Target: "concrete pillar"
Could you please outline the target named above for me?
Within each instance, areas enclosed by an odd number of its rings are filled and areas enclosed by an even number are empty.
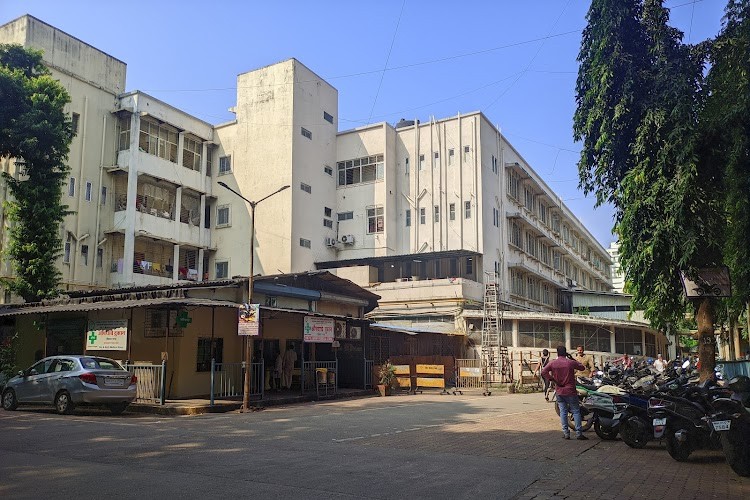
[[[204,142],[202,143],[201,160],[200,169],[201,175],[205,178],[207,170],[207,157],[209,149],[208,144]]]
[[[172,278],[174,282],[178,280],[178,276],[180,261],[179,262],[180,249],[180,244],[175,244],[173,248],[173,274]]]
[[[184,148],[184,135],[185,135],[184,131],[178,133],[177,157],[177,165],[181,167],[183,166]]]
[[[615,352],[616,354],[616,342],[615,329],[613,325],[609,325],[610,333],[610,352],[614,354]]]
[[[174,230],[173,239],[178,242],[182,240],[180,239],[181,225],[181,219],[180,221],[181,214],[182,194],[183,188],[181,186],[176,189],[175,208],[176,218],[176,222],[174,225]]]
[[[203,266],[204,256],[204,248],[203,250],[202,248],[198,250],[198,260],[197,264],[198,276],[198,281],[204,281],[204,270]]]
[[[513,347],[519,347],[518,328],[518,320],[515,319],[510,321],[512,321],[512,337]]]
[[[571,342],[571,326],[570,321],[566,321],[564,325],[565,346],[569,353],[572,349]]]
[[[140,116],[136,107],[131,117],[129,155],[127,192],[127,203],[125,219],[123,259],[123,283],[133,283],[133,278],[134,252],[136,216],[136,200],[138,180],[138,161],[141,154],[138,149],[138,143],[140,123]]]

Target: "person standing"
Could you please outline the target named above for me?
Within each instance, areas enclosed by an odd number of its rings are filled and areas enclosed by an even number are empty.
[[[288,389],[291,389],[293,374],[294,366],[297,360],[297,354],[294,348],[294,343],[289,343],[283,357],[283,386]]]
[[[595,369],[594,362],[592,356],[584,353],[584,349],[582,345],[578,345],[576,349],[576,354],[573,358],[586,368],[583,370],[576,371],[575,375],[588,378],[592,373]]]
[[[667,366],[667,363],[663,358],[662,354],[658,354],[656,359],[653,364],[654,369],[659,375],[664,373],[665,370]]]
[[[541,371],[550,361],[550,355],[548,349],[543,349],[540,359],[539,365],[535,373],[539,374],[543,383],[544,389],[544,396],[546,401],[549,401],[549,392],[550,382],[548,377],[541,376]]]
[[[581,420],[581,413],[578,395],[577,396],[576,385],[575,370],[585,370],[585,367],[571,357],[567,352],[565,346],[557,346],[557,358],[549,362],[542,371],[542,376],[549,377],[555,382],[557,394],[557,403],[559,407],[563,434],[564,439],[570,439],[570,430],[568,424],[568,413],[569,409],[573,414],[575,425],[576,439],[581,440],[585,440],[589,439],[583,433]]]
[[[283,356],[280,349],[276,357],[274,367],[273,375],[274,383],[273,385],[275,390],[280,390],[282,385],[283,360]]]

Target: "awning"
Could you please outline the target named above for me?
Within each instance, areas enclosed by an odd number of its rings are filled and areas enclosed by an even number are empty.
[[[459,332],[449,332],[438,329],[429,329],[422,327],[410,327],[390,324],[378,323],[373,323],[369,326],[371,330],[381,330],[391,332],[404,333],[410,335],[417,335],[421,333],[437,334],[442,335],[463,336],[463,333]]]
[[[11,307],[0,309],[0,317],[34,314],[42,314],[72,312],[81,312],[135,308],[155,306],[179,306],[202,307],[231,307],[236,308],[240,305],[234,302],[200,298],[155,298],[152,299],[88,302],[21,307]]]

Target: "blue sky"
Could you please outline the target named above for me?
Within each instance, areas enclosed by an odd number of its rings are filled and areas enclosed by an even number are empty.
[[[396,122],[401,118],[426,120],[482,110],[606,248],[611,240],[612,213],[608,206],[595,209],[593,199],[578,192],[576,163],[580,147],[572,140],[572,122],[580,36],[589,2],[581,0],[419,1],[415,0],[343,1],[255,1],[131,0],[127,2],[68,0],[0,0],[0,25],[27,12],[127,63],[127,91],[141,90],[211,123],[220,123],[234,118],[227,110],[234,105],[237,74],[295,57],[339,90],[339,128],[343,130],[378,121]],[[671,24],[684,32],[686,41],[699,42],[719,32],[725,0],[668,0],[665,5],[671,9]]]

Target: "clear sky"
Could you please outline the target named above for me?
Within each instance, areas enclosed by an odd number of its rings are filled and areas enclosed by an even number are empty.
[[[227,110],[235,104],[236,75],[294,56],[339,91],[339,126],[341,131],[377,121],[397,122],[400,118],[426,120],[475,111],[484,112],[605,248],[612,239],[612,211],[608,206],[595,209],[593,199],[579,192],[576,165],[580,148],[572,138],[577,57],[589,2],[582,0],[488,0],[482,1],[412,0],[338,1],[316,0],[224,1],[164,0],[94,1],[72,0],[0,0],[0,25],[28,13],[127,63],[127,91],[141,90],[215,125],[234,118]],[[686,40],[694,43],[718,34],[726,0],[669,0],[664,4],[671,9],[671,24],[684,32]]]

